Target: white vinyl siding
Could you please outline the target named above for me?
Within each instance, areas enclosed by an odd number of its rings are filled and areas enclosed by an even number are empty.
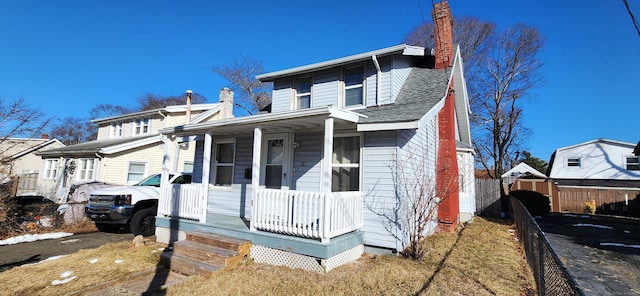
[[[324,138],[322,134],[316,133],[311,133],[307,134],[296,134],[294,142],[299,144],[293,151],[293,176],[292,189],[303,191],[311,191],[315,192],[320,191],[321,169],[321,164],[323,141]]]
[[[339,78],[339,71],[335,69],[330,70],[320,71],[314,74],[313,104],[312,107],[317,107],[333,105],[336,106],[338,105],[338,92],[339,86],[338,82]]]
[[[385,224],[389,221],[384,221],[381,214],[388,214],[395,207],[395,194],[393,178],[389,167],[393,159],[393,155],[396,155],[397,131],[385,131],[383,132],[368,132],[363,134],[362,165],[362,190],[364,198],[364,207],[363,228],[365,244],[395,249],[400,248],[399,244],[396,241],[385,228]],[[391,229],[394,234],[399,230]]]
[[[388,72],[390,76],[389,78],[383,78],[383,82],[389,82],[389,85],[383,85],[382,89],[383,91],[383,98],[390,97],[390,103],[394,103],[402,87],[406,81],[411,71],[410,62],[408,58],[398,57],[394,57],[393,62],[392,69]],[[384,91],[391,91],[388,95]]]
[[[294,108],[292,93],[292,87],[290,78],[283,79],[279,79],[274,81],[274,88],[272,94],[272,112],[280,112],[293,110]]]

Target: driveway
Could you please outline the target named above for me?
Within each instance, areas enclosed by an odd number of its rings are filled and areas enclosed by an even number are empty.
[[[640,219],[592,215],[554,214],[550,216],[537,219],[538,223],[554,250],[586,295],[640,295]]]
[[[54,256],[74,253],[82,249],[93,248],[101,246],[108,243],[124,241],[132,241],[135,236],[131,233],[90,232],[86,233],[76,234],[62,238],[45,240],[0,246],[0,272],[16,266],[30,263],[34,263]]]

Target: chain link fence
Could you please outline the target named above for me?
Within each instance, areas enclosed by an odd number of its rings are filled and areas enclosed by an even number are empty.
[[[509,197],[514,220],[518,231],[518,235],[524,246],[528,263],[535,277],[539,295],[585,295],[554,252],[544,234],[527,210],[520,201],[513,197]]]

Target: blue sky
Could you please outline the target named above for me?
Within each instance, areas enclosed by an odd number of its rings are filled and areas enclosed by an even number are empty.
[[[189,89],[204,95],[211,102],[217,102],[218,90],[227,85],[223,79],[209,69],[213,66],[229,64],[241,54],[262,61],[267,71],[274,71],[400,44],[404,36],[424,20],[430,20],[431,1],[279,1],[155,1],[89,1],[85,0],[49,1],[0,1],[0,96],[7,99],[23,96],[28,103],[53,117],[86,117],[91,108],[100,103],[134,106],[134,99],[146,93],[178,95]],[[640,82],[640,39],[621,0],[559,1],[449,0],[454,16],[473,16],[496,23],[500,28],[522,23],[537,27],[547,39],[540,57],[545,65],[541,71],[546,81],[543,87],[534,90],[535,97],[525,105],[525,123],[534,133],[524,145],[535,156],[548,160],[554,149],[600,138],[606,138],[635,143],[640,139],[637,131],[638,94],[633,90]],[[632,11],[640,18],[640,2],[629,0]]]

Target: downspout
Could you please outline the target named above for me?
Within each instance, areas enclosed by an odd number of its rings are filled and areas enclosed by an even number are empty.
[[[164,114],[160,111],[157,112],[164,118],[162,120],[163,124],[163,128],[164,128],[168,127],[166,126],[167,124],[166,119],[166,115]]]
[[[95,156],[99,159],[100,165],[100,171],[96,173],[94,173],[94,176],[93,180],[103,180],[104,182],[105,176],[101,175],[103,171],[102,168],[106,167],[106,163],[103,163],[104,157],[99,154],[100,153],[95,153]],[[99,179],[94,177],[98,174],[101,178]]]
[[[380,106],[381,88],[381,69],[378,61],[376,55],[372,55],[372,60],[377,70],[376,81],[376,106]]]

